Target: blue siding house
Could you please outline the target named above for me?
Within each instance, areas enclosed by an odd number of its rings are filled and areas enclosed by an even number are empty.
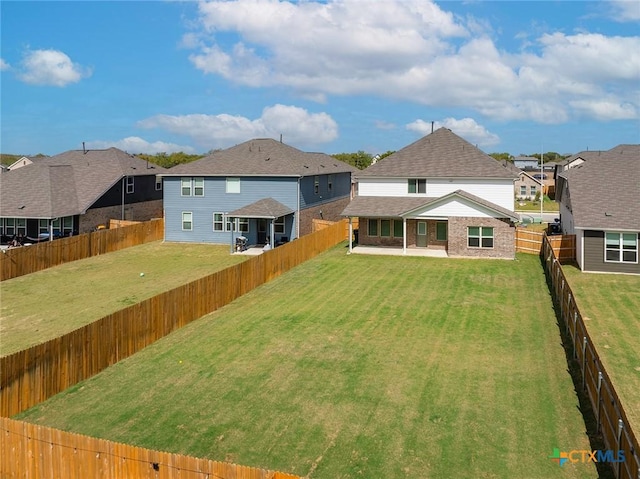
[[[338,221],[341,212],[351,199],[353,167],[325,154],[304,152],[272,139],[254,139],[208,156],[194,162],[176,166],[159,175],[163,180],[165,229],[165,241],[228,244],[233,245],[239,236],[246,238],[249,245],[277,245],[311,232],[313,218]]]

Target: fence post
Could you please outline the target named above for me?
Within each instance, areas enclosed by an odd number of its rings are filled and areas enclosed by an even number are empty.
[[[576,310],[574,313],[574,317],[573,326],[574,324],[572,338],[573,349],[574,355],[573,353],[574,359],[577,359],[576,337],[577,331],[577,316],[578,314]]]
[[[596,431],[600,431],[601,425],[600,416],[601,416],[600,412],[601,394],[601,388],[603,377],[602,372],[598,371],[597,395],[597,401],[596,414],[597,424]]]
[[[569,312],[571,308],[570,307],[572,296],[570,292],[568,295],[567,309]],[[566,321],[565,320],[567,333],[569,333],[569,321]],[[561,316],[563,319],[565,318]]]
[[[624,422],[619,417],[618,424],[617,444],[617,448],[616,453],[617,454],[620,449],[622,432],[624,428]],[[617,462],[617,470],[616,477],[620,478],[620,474],[621,462]]]
[[[583,337],[582,358],[582,377],[583,389],[585,388],[586,372],[586,355],[587,337],[585,336]]]

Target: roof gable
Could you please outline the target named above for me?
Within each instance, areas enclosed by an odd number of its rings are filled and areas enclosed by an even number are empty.
[[[372,165],[366,169],[358,173],[357,177],[417,177],[432,178],[436,177],[453,178],[495,178],[514,179],[518,176],[499,162],[462,138],[445,128],[441,128],[422,138]]]
[[[404,212],[402,216],[412,216],[418,214],[423,214],[452,202],[461,200],[462,203],[472,207],[474,209],[486,212],[493,216],[508,218],[518,222],[519,218],[515,213],[500,206],[469,193],[463,190],[457,190],[453,192],[436,199],[433,199],[418,207]]]

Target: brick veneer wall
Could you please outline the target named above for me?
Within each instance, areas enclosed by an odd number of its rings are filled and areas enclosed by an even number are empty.
[[[342,212],[350,202],[350,198],[347,197],[322,204],[317,206],[311,207],[301,210],[300,215],[300,236],[312,233],[313,231],[312,219],[323,219],[329,221],[339,221],[343,219],[341,215]],[[322,212],[322,217],[320,216],[320,212]]]
[[[427,247],[433,249],[446,249],[450,256],[480,257],[491,258],[504,258],[513,259],[515,255],[515,227],[507,220],[503,221],[495,218],[451,217],[448,221],[447,241],[437,241],[436,236],[436,220],[427,220]],[[494,248],[468,248],[467,243],[467,230],[468,226],[488,226],[494,228]],[[368,218],[360,218],[360,225],[358,235],[358,241],[361,245],[402,247],[403,242],[402,238],[373,236],[368,235]],[[416,247],[416,240],[417,220],[407,220],[407,247]],[[393,235],[393,223],[390,230]]]
[[[488,258],[496,258],[515,259],[515,227],[507,220],[503,220],[492,218],[460,217],[450,217],[448,227],[448,254],[451,256],[458,256]],[[470,248],[467,244],[467,228],[471,226],[485,226],[494,228],[494,244],[493,248]]]
[[[89,209],[86,214],[80,216],[79,223],[78,233],[81,234],[93,231],[99,225],[103,225],[108,226],[110,219],[121,219],[122,211],[122,206],[110,206],[101,208]],[[124,219],[131,221],[147,221],[156,218],[161,218],[163,215],[163,200],[154,200],[129,204],[125,204],[124,211]]]

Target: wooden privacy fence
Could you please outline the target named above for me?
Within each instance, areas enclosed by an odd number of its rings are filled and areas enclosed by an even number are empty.
[[[6,280],[35,272],[65,263],[115,251],[125,248],[149,242],[163,239],[164,223],[163,218],[118,228],[101,230],[95,232],[38,243],[28,246],[4,250],[0,257],[0,281]]]
[[[72,433],[0,417],[0,477],[25,477],[43,479],[168,479],[176,478],[187,479],[299,479],[299,476],[285,473],[152,450]]]
[[[614,450],[614,459],[618,451],[624,451],[624,461],[612,464],[617,479],[640,479],[640,446],[608,374],[602,364],[596,349],[590,337],[581,314],[576,305],[575,298],[567,281],[561,266],[550,244],[550,238],[545,237],[541,254],[546,274],[550,282],[552,295],[559,309],[561,320],[571,341],[573,350],[573,359],[579,363],[582,376],[582,386],[587,393],[597,421],[597,429],[602,435],[606,449]]]
[[[540,254],[542,249],[543,242],[543,238],[547,238],[558,260],[564,263],[570,261],[575,260],[575,235],[560,235],[548,236],[543,232],[532,231],[524,228],[516,228],[516,251],[531,254]]]
[[[344,240],[345,231],[344,220],[325,229],[297,239],[238,264],[191,282],[108,315],[94,322],[62,336],[7,356],[0,358],[0,416],[10,417],[39,403],[137,352],[175,330],[219,308]]]

